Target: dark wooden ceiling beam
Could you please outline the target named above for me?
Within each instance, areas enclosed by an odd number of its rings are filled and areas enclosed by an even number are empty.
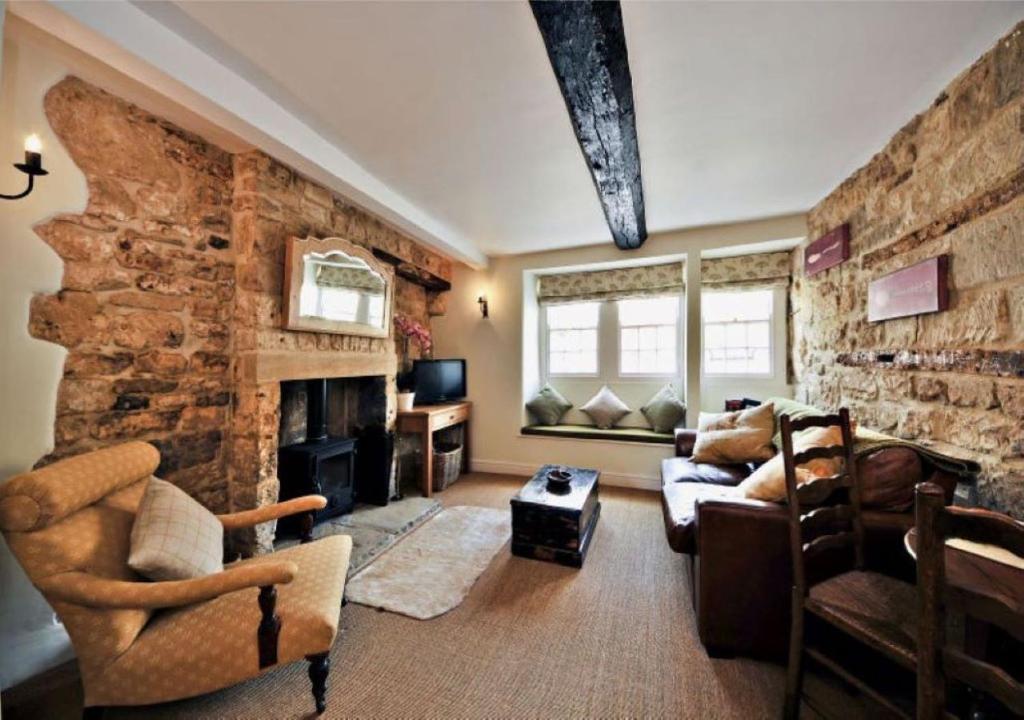
[[[647,235],[631,76],[619,3],[564,0],[531,0],[530,4],[567,106],[577,138],[586,160],[615,243],[621,250],[641,247]]]

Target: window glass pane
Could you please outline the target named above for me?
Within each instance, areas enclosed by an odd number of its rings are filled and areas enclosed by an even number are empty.
[[[621,332],[621,349],[624,351],[636,350],[638,346],[638,330],[634,328],[624,328]]]
[[[702,315],[705,322],[728,321],[764,320],[771,319],[773,299],[771,290],[758,290],[754,291],[707,291],[702,294],[701,304],[702,308]]]
[[[748,341],[751,347],[767,348],[770,344],[769,336],[770,334],[770,324],[767,322],[755,322],[749,324],[748,335]]]
[[[703,337],[704,346],[703,373],[708,374],[737,375],[771,375],[772,315],[773,294],[771,290],[759,291],[706,291],[702,297]]]
[[[595,374],[597,370],[597,344],[599,309],[599,303],[574,303],[563,305],[553,305],[546,308],[548,327],[548,372],[552,374]]]
[[[597,327],[598,319],[599,303],[593,302],[547,306],[547,326],[552,329],[571,328],[582,328]]]
[[[673,325],[677,322],[680,299],[678,295],[650,298],[638,298],[621,300],[617,301],[620,327],[624,327],[640,325]]]

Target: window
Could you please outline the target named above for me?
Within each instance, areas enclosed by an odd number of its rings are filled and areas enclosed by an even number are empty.
[[[548,373],[554,375],[596,375],[598,371],[598,329],[600,304],[595,301],[569,304],[546,306],[547,346],[547,364]]]
[[[755,376],[772,376],[771,346],[773,295],[772,290],[749,290],[745,291],[705,291],[702,296],[703,338],[704,357],[703,370],[705,375]]]
[[[678,295],[650,298],[618,300],[619,349],[619,372],[623,375],[671,375],[676,373],[678,366],[678,324],[680,299]]]

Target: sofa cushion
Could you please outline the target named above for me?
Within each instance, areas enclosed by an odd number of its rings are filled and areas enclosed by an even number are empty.
[[[670,546],[676,552],[694,555],[697,551],[695,534],[696,518],[695,508],[698,500],[708,498],[741,498],[736,487],[718,485],[680,482],[664,484],[662,491],[663,512],[667,539]]]
[[[720,463],[763,462],[771,459],[776,452],[771,442],[775,422],[772,404],[767,404],[740,411],[713,414],[701,413],[699,417],[698,433],[693,450],[693,457],[697,462]]]
[[[773,502],[783,501],[787,494],[784,457],[781,451],[763,465],[741,484],[742,491],[747,498]],[[844,443],[840,426],[814,427],[793,437],[793,449],[794,455],[812,448],[840,446]],[[796,480],[798,487],[816,477],[824,477],[837,473],[841,467],[841,460],[837,458],[816,458],[796,467]]]
[[[861,482],[861,500],[864,508],[893,512],[903,512],[912,509],[914,504],[914,487],[923,480],[923,469],[920,455],[910,447],[887,447],[858,459],[857,464],[858,472]]]
[[[734,486],[739,484],[753,472],[753,466],[749,464],[722,464],[700,463],[694,461],[688,457],[671,457],[663,460],[661,474],[663,484],[676,483],[689,483]]]

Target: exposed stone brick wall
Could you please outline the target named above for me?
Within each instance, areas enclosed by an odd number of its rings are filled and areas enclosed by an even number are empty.
[[[288,237],[339,236],[368,248],[379,248],[447,280],[451,275],[450,262],[426,250],[384,223],[262,153],[252,152],[235,156],[234,236],[236,253],[237,287],[234,317],[236,354],[263,350],[352,351],[372,353],[395,353],[397,341],[319,333],[296,333],[281,329],[285,248]],[[280,428],[280,386],[278,382],[254,384],[237,383],[236,421],[232,429],[235,461],[231,500],[233,508],[250,507],[275,499],[278,493],[276,454]],[[394,313],[409,315],[429,326],[428,294],[423,287],[396,276]],[[265,526],[241,543],[266,549],[272,540],[272,526]],[[388,423],[394,423],[395,377],[387,377]]]
[[[862,423],[903,437],[935,441],[958,454],[977,458],[985,468],[978,489],[981,501],[1024,518],[1024,23],[953,81],[929,109],[908,122],[882,151],[809,212],[809,237],[814,238],[845,221],[851,224],[851,260],[812,278],[803,277],[803,251],[794,252],[793,321],[793,357],[799,398],[826,407],[849,405]],[[948,312],[872,323],[866,317],[868,281],[942,252],[950,255],[951,304]]]
[[[69,349],[58,396],[53,459],[127,439],[144,438],[159,446],[162,454],[160,473],[217,511],[227,509],[227,456],[225,440],[231,398],[230,359],[231,346],[230,314],[234,293],[234,253],[230,241],[233,161],[228,153],[76,78],[67,78],[50,89],[45,98],[45,110],[53,128],[88,181],[89,201],[84,214],[58,216],[36,227],[36,231],[64,260],[63,288],[58,294],[34,297],[30,313],[30,334],[62,345]]]
[[[236,372],[239,358],[258,350],[395,354],[395,341],[327,334],[290,332],[281,328],[285,240],[292,235],[340,236],[418,267],[436,278],[450,281],[452,264],[372,216],[259,152],[234,156],[173,125],[76,78],[66,78],[48,91],[44,105],[52,127],[88,180],[89,202],[84,214],[59,216],[35,228],[66,262],[62,291],[33,298],[29,326],[33,336],[64,345],[69,351],[59,389],[54,453],[44,461],[131,439],[144,439],[160,446],[163,461],[159,472],[216,511],[248,508],[277,500],[276,456],[280,417],[280,383],[246,384]],[[425,323],[444,310],[444,297],[398,277],[395,310]],[[240,549],[268,546],[271,527],[241,539]],[[390,397],[394,394],[394,376],[387,379]]]

